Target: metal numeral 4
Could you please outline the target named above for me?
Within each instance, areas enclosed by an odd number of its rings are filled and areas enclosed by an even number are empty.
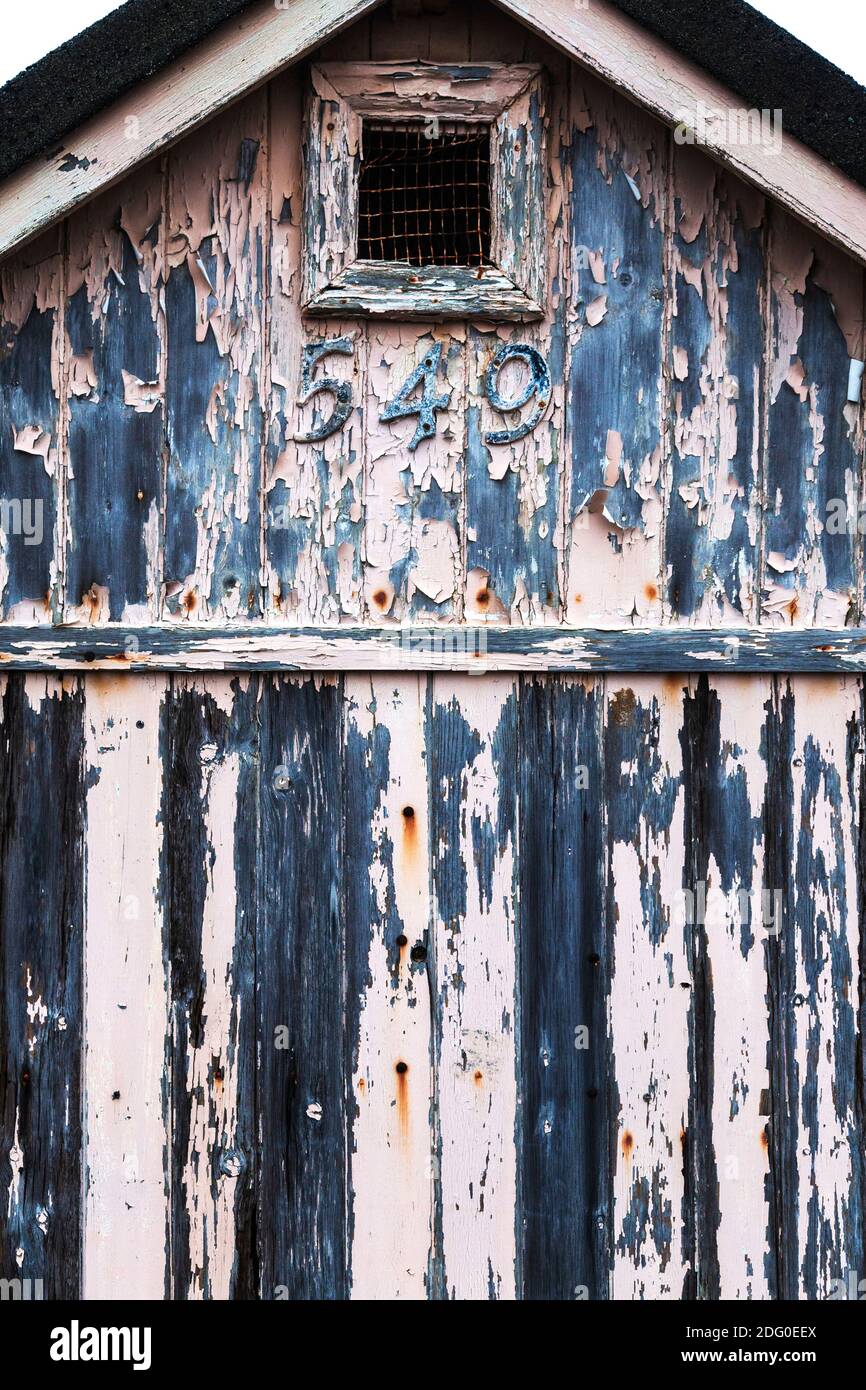
[[[415,432],[408,444],[409,451],[414,451],[422,440],[432,438],[436,432],[436,411],[448,408],[451,392],[436,394],[438,370],[441,356],[441,343],[436,343],[427,353],[402,386],[393,401],[388,402],[380,412],[380,420],[387,421],[414,415],[419,417]],[[411,399],[413,394],[423,381],[423,390],[420,398]]]

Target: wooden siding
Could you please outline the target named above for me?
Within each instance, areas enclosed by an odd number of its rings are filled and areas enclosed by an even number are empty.
[[[864,691],[860,678],[470,676],[204,676],[127,682],[121,677],[5,676],[0,770],[6,790],[0,822],[3,1105],[0,1134],[4,1271],[45,1281],[52,1296],[162,1298],[824,1298],[863,1263],[863,997]]]
[[[0,265],[0,524],[0,613],[5,624],[367,625],[488,623],[516,627],[843,627],[863,620],[863,405],[848,398],[850,361],[863,361],[863,268],[526,30],[477,3],[458,26],[448,14],[393,24],[383,15],[359,22],[315,60],[540,63],[546,71],[546,219],[545,314],[539,323],[493,326],[478,319],[401,323],[309,319],[302,314],[302,113],[308,68],[289,69]],[[503,416],[487,391],[488,365],[505,344],[532,346],[544,355],[552,382],[538,425],[514,443],[490,443],[490,434],[526,419],[535,401]],[[438,391],[451,396],[432,437],[408,450],[416,422],[380,416],[424,356],[439,348]],[[333,397],[318,393],[298,405],[302,349],[326,338],[347,338],[349,351],[325,356],[311,374],[349,380],[353,406],[344,428],[322,440],[301,439],[330,415]],[[513,399],[526,377],[525,361],[511,359],[498,376],[499,399]],[[24,534],[38,504],[39,530]]]
[[[542,64],[546,77],[544,314],[534,322],[309,320],[302,311],[304,68],[283,72],[0,264],[0,1275],[42,1281],[46,1297],[209,1299],[821,1299],[861,1274],[866,1256],[866,926],[864,407],[848,388],[864,355],[864,270],[502,12],[474,0],[445,15],[373,13],[316,53],[315,61]],[[409,450],[416,420],[381,416],[424,357],[436,363],[436,434]],[[536,426],[519,433],[535,402],[510,410],[535,353],[551,373]],[[314,388],[326,376],[353,399],[343,428],[315,439],[336,398]],[[335,342],[304,381],[304,347]]]

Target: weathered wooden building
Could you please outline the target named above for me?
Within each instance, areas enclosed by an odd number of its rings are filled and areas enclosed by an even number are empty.
[[[688,5],[601,0],[211,1],[193,6],[136,0],[0,91],[0,664],[0,1277],[41,1280],[50,1298],[828,1298],[865,1273],[866,818],[863,338],[866,201],[862,89],[736,0],[691,23]]]

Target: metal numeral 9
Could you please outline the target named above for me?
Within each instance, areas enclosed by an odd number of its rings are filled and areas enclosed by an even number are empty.
[[[524,344],[506,344],[499,349],[487,367],[485,378],[485,390],[490,403],[498,412],[507,413],[519,410],[535,395],[536,406],[521,423],[512,429],[492,431],[485,434],[485,443],[495,445],[513,443],[529,434],[539,423],[549,402],[551,389],[550,371],[542,354],[532,346]],[[504,365],[512,359],[523,359],[529,366],[530,376],[520,393],[511,400],[503,400],[497,389],[498,376]]]

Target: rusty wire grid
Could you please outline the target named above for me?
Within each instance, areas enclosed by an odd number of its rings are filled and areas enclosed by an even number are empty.
[[[439,121],[434,124],[364,121],[363,150],[359,178],[358,259],[408,263],[415,266],[432,265],[479,266],[490,262],[490,135],[487,126]]]

